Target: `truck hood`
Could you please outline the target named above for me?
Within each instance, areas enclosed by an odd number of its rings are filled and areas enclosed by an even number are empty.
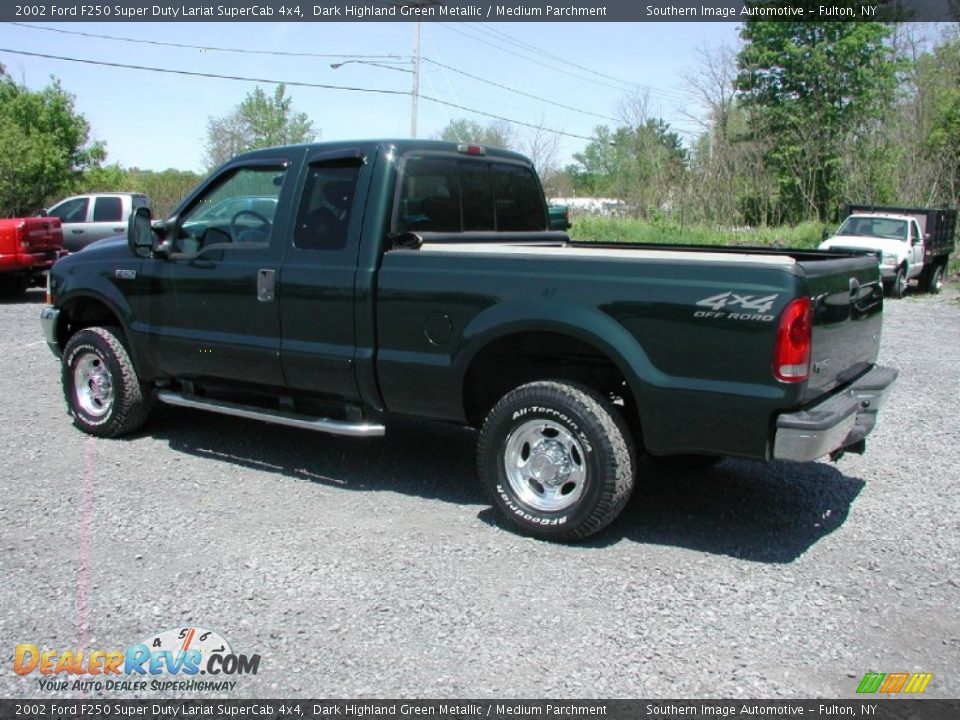
[[[830,250],[848,248],[853,248],[871,251],[875,251],[885,254],[902,254],[908,246],[905,241],[872,237],[846,236],[841,235],[830,238],[819,246],[819,250]]]
[[[126,238],[122,236],[117,236],[96,241],[76,252],[72,253],[61,259],[57,264],[61,267],[67,267],[75,263],[81,263],[116,260],[128,260],[133,258],[127,246]]]

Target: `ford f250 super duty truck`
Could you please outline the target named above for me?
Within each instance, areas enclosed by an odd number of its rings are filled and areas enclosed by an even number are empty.
[[[874,254],[878,259],[885,289],[892,298],[903,298],[910,280],[916,279],[922,292],[940,293],[948,269],[949,257],[955,246],[957,219],[957,211],[948,209],[910,208],[846,205],[844,221],[834,236],[820,244],[820,249],[851,253],[862,252]]]
[[[167,220],[151,223],[147,209],[134,213],[126,239],[106,240],[56,263],[49,280],[49,305],[41,312],[46,341],[61,360],[64,397],[77,428],[97,436],[114,437],[140,427],[155,401],[352,437],[379,436],[395,413],[479,427],[478,474],[505,523],[537,537],[572,541],[597,531],[616,518],[634,487],[637,453],[807,461],[848,451],[861,452],[896,371],[876,365],[883,299],[875,257],[805,251],[575,243],[548,228],[546,202],[530,161],[507,151],[441,142],[399,140],[282,147],[240,155],[212,174]],[[233,198],[258,198],[229,217],[207,211]]]

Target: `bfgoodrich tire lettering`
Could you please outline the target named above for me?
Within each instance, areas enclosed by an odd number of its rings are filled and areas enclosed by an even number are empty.
[[[144,423],[154,402],[147,385],[140,383],[126,349],[119,338],[119,331],[110,327],[91,327],[79,331],[70,338],[64,350],[62,364],[62,385],[67,406],[76,426],[85,432],[101,437],[114,437],[134,431]]]
[[[490,412],[483,425],[478,445],[478,461],[481,480],[496,510],[507,525],[527,535],[554,540],[578,540],[597,532],[614,520],[627,502],[633,487],[635,466],[633,444],[625,423],[611,402],[589,387],[558,381],[539,381],[522,386],[505,395]]]

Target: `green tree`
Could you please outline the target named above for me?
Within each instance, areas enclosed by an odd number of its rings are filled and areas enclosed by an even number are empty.
[[[250,150],[281,145],[312,142],[317,137],[313,124],[305,113],[294,111],[292,98],[287,96],[285,85],[281,83],[276,87],[271,97],[258,87],[248,95],[228,116],[209,118],[207,127],[206,161],[210,168],[218,166],[237,154]]]
[[[102,142],[89,143],[89,124],[83,116],[75,111],[73,97],[62,88],[56,79],[42,90],[32,91],[14,82],[0,67],[0,147],[4,148],[0,156],[0,215],[19,216],[30,214],[74,190],[85,172],[100,165],[106,154]]]
[[[160,218],[168,216],[188,193],[200,183],[203,177],[193,172],[170,168],[162,171],[156,171],[133,169],[128,170],[127,189],[144,193],[151,198],[152,213],[154,217]]]
[[[572,169],[575,188],[583,194],[614,197],[626,201],[635,216],[652,217],[669,208],[678,195],[683,181],[686,153],[679,136],[661,118],[647,118],[634,127],[625,126],[612,130],[605,126],[596,127],[593,138],[581,153],[574,154],[575,165]]]
[[[461,118],[450,121],[446,127],[439,133],[439,139],[451,142],[464,143],[472,143],[501,148],[510,148],[514,142],[514,137],[509,125],[503,121],[484,126],[475,121]]]
[[[925,95],[928,112],[929,132],[926,139],[926,153],[933,165],[933,181],[924,200],[928,204],[943,203],[952,205],[960,203],[960,37],[954,37],[937,46],[931,53],[921,58],[918,63],[918,71],[920,86]]]
[[[776,22],[748,20],[740,33],[744,44],[738,56],[740,101],[751,114],[754,138],[767,146],[766,164],[775,172],[784,219],[792,223],[807,219],[823,220],[842,204],[842,157],[846,142],[875,128],[878,120],[892,108],[897,84],[897,64],[890,44],[886,42],[891,30],[886,24],[874,22]]]

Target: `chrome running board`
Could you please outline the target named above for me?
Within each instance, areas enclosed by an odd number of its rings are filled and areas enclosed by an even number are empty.
[[[227,415],[338,435],[357,437],[369,437],[384,436],[385,428],[382,424],[366,422],[352,422],[322,418],[315,418],[278,411],[242,405],[225,401],[189,396],[170,391],[160,391],[157,396],[158,400],[166,404],[183,407],[205,410]]]

